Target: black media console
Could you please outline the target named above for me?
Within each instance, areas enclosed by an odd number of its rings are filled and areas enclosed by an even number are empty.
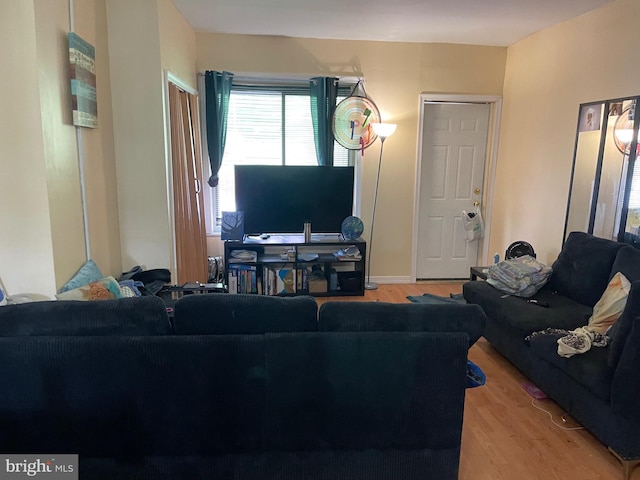
[[[283,235],[275,234],[267,238],[253,237],[246,237],[241,241],[226,241],[224,246],[225,280],[229,293],[242,293],[267,295],[360,296],[364,295],[366,255],[366,242],[360,238],[356,240],[344,240],[340,234],[312,234],[311,241],[305,243],[303,235]]]

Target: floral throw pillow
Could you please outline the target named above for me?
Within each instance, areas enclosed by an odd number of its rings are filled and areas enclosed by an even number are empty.
[[[119,298],[122,298],[121,288],[113,276],[108,276],[101,279],[78,288],[55,295],[58,300],[78,300],[82,301],[97,300],[107,300]]]

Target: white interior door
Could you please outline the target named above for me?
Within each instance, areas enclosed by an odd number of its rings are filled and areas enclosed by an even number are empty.
[[[420,190],[416,278],[421,279],[447,279],[468,278],[470,267],[476,265],[479,241],[466,242],[462,220],[462,211],[474,211],[474,202],[481,202],[486,155],[489,119],[491,104],[425,103],[423,107]]]

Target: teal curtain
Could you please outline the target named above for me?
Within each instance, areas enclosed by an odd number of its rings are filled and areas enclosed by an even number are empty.
[[[205,71],[205,98],[206,138],[211,168],[211,176],[207,183],[212,187],[218,186],[218,174],[223,158],[226,136],[229,102],[233,78],[234,74],[227,72]]]
[[[332,129],[332,116],[335,108],[338,91],[338,79],[333,77],[315,77],[310,79],[310,96],[312,120],[318,165],[325,166],[333,166],[334,139]]]

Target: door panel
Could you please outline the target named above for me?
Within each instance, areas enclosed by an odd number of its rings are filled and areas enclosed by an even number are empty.
[[[478,241],[466,242],[462,219],[462,210],[473,211],[475,202],[482,198],[490,104],[423,104],[423,139],[422,144],[417,259],[417,279],[468,278],[470,267],[476,265],[478,250]]]

